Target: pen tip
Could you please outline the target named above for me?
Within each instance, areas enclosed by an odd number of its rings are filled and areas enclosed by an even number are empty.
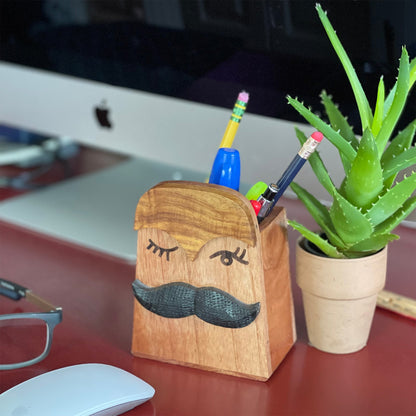
[[[238,100],[244,102],[244,103],[248,103],[249,97],[249,93],[245,92],[247,91],[244,91],[244,90],[240,92],[238,96]]]
[[[320,142],[322,141],[323,137],[324,137],[322,133],[318,131],[314,132],[311,136],[315,141]]]

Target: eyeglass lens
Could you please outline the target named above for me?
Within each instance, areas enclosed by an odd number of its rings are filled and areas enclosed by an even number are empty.
[[[0,320],[0,365],[15,364],[31,360],[41,356],[46,348],[48,341],[48,329],[47,325],[43,320],[34,318],[17,318],[11,319]]]

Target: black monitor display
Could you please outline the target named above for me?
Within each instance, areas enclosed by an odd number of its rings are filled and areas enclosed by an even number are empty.
[[[289,120],[301,120],[297,113],[287,105],[285,95],[297,96],[316,111],[321,111],[319,94],[323,88],[332,95],[352,124],[359,123],[347,79],[319,21],[313,0],[110,0],[71,1],[48,0],[1,0],[0,59],[6,61],[115,85],[227,108],[231,107],[238,90],[245,89],[251,92],[249,108],[250,113]],[[378,81],[382,74],[387,88],[392,86],[396,76],[401,45],[405,43],[412,58],[415,54],[416,36],[414,26],[415,2],[411,0],[368,0],[364,1],[324,0],[322,4],[350,56],[371,103],[375,100]],[[415,113],[415,101],[412,97],[402,122],[410,121]]]

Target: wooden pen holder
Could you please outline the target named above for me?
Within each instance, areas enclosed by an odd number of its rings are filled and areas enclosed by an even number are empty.
[[[168,181],[159,184],[149,190],[141,197],[136,209],[135,226],[138,232],[136,278],[133,284],[135,297],[132,345],[132,355],[265,381],[269,378],[294,344],[296,336],[291,288],[285,210],[278,207],[259,225],[249,201],[240,193],[221,186],[202,183],[179,181]]]

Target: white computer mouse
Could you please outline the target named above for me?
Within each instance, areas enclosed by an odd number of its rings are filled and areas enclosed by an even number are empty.
[[[153,397],[155,392],[154,388],[139,378],[130,373],[116,367],[108,365],[91,363],[71,366],[48,372],[28,380],[0,394],[0,416],[115,416],[123,413],[143,403]]]

